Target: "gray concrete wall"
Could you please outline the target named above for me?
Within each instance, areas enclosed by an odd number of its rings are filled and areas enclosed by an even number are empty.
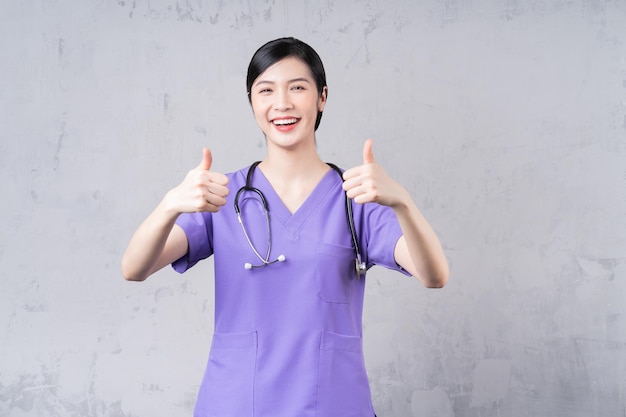
[[[360,162],[362,141],[372,136],[377,160],[407,187],[440,236],[453,270],[449,285],[443,290],[426,290],[414,280],[377,268],[369,274],[364,330],[367,362],[377,414],[385,417],[586,416],[626,417],[626,3],[620,0],[522,1],[288,1],[114,0],[13,0],[0,7],[0,416],[105,416],[190,416],[206,360],[212,331],[212,260],[181,277],[168,268],[141,285],[124,282],[119,271],[120,257],[132,232],[165,193],[200,161],[202,146],[212,147],[215,170],[231,171],[264,156],[264,141],[253,120],[245,95],[245,70],[253,51],[265,41],[284,35],[298,36],[316,48],[326,63],[330,88],[329,101],[317,139],[323,158],[347,167]]]

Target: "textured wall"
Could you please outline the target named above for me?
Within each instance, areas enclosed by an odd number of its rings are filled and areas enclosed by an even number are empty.
[[[119,271],[120,257],[131,234],[164,193],[200,161],[202,145],[212,147],[216,170],[231,171],[263,156],[264,142],[254,123],[245,95],[244,72],[253,51],[266,41],[285,34],[300,37],[317,49],[328,67],[330,98],[317,139],[323,157],[347,167],[360,162],[362,141],[373,136],[377,160],[406,185],[441,238],[452,268],[450,284],[443,290],[426,290],[415,281],[377,268],[369,274],[365,316],[366,356],[376,408],[383,417],[626,416],[626,4],[623,0],[487,1],[282,1],[132,0],[16,0],[2,4],[0,15],[0,416],[158,416],[190,416],[206,360],[212,329],[212,260],[181,276],[167,268],[143,284],[124,282]]]

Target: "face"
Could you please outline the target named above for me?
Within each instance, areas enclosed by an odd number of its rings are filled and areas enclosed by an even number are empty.
[[[275,63],[262,73],[254,82],[250,91],[252,108],[257,122],[270,144],[288,148],[294,147],[304,143],[314,144],[315,123],[319,111],[323,111],[326,101],[326,89],[320,95],[309,68],[302,60],[293,57],[289,57]]]

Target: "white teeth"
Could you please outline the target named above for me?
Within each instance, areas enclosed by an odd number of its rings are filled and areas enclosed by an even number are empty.
[[[297,119],[293,118],[294,119],[285,119],[275,120],[272,122],[276,125],[288,125],[293,124],[297,122]]]

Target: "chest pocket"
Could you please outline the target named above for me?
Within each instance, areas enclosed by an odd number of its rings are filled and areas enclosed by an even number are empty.
[[[316,276],[320,297],[324,302],[335,303],[350,304],[351,291],[356,275],[354,252],[353,248],[338,245],[322,244],[316,254]]]

